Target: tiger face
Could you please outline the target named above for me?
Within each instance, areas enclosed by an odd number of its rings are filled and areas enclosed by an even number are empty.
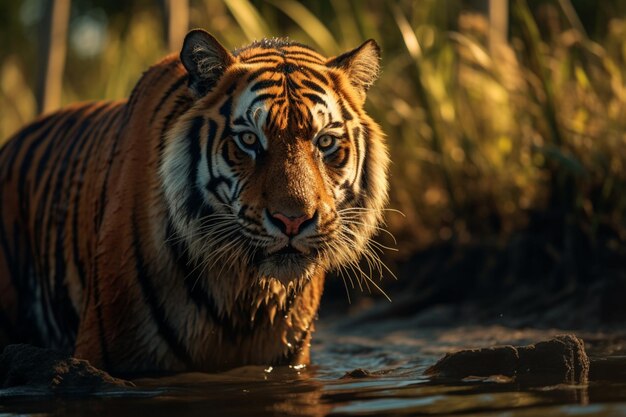
[[[379,49],[374,41],[368,41],[359,47],[340,56],[328,59],[307,47],[278,39],[260,41],[230,53],[205,31],[195,30],[187,36],[181,55],[195,103],[168,134],[160,174],[171,220],[193,259],[206,271],[249,270],[259,279],[276,279],[285,285],[309,278],[315,273],[355,262],[363,252],[369,250],[368,242],[381,220],[381,211],[387,199],[387,173],[388,159],[381,129],[363,110],[366,91],[377,77],[379,69]]]

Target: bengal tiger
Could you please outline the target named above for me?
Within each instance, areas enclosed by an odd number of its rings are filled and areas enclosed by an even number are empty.
[[[389,160],[382,128],[363,111],[366,93],[379,74],[380,49],[373,39],[337,57],[326,58],[307,46],[280,38],[264,39],[230,52],[208,33],[199,29],[188,32],[179,56],[168,56],[141,75],[128,100],[77,104],[42,117],[13,136],[0,150],[0,323],[4,343],[20,341],[67,351],[111,372],[186,371],[217,371],[244,365],[308,364],[310,341],[327,271],[352,263],[368,250],[369,242],[380,222],[388,194],[387,173]]]

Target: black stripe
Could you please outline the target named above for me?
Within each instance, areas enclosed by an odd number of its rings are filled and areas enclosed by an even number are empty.
[[[350,181],[345,181],[340,187],[344,192],[344,198],[342,202],[341,207],[352,206],[356,198],[356,194],[352,186],[349,182]]]
[[[225,91],[225,95],[227,96],[233,94],[236,89],[237,89],[239,82],[239,77],[235,78]]]
[[[60,332],[57,346],[67,348],[73,345],[78,325],[78,317],[72,306],[67,289],[64,284],[66,269],[65,254],[63,240],[66,233],[64,229],[67,218],[67,201],[61,196],[64,185],[71,187],[71,181],[67,181],[66,172],[75,149],[84,143],[84,132],[93,123],[89,115],[83,115],[94,106],[89,106],[80,109],[76,117],[77,121],[83,116],[82,122],[78,125],[73,125],[67,130],[62,138],[51,140],[59,147],[56,151],[55,159],[49,170],[45,183],[45,198],[40,199],[37,209],[37,214],[35,232],[44,237],[39,253],[43,260],[43,269],[37,273],[41,278],[43,298],[50,306],[54,321]],[[54,255],[54,272],[49,264]],[[43,229],[39,218],[47,220]],[[67,309],[67,317],[62,313]],[[53,236],[53,230],[56,230],[56,236]],[[55,282],[50,282],[51,277]]]
[[[118,107],[111,107],[107,109],[108,113],[106,117],[102,117],[98,123],[94,126],[92,135],[89,140],[89,145],[85,152],[79,169],[77,175],[75,197],[73,203],[73,214],[71,224],[71,232],[74,263],[76,267],[82,287],[85,288],[86,284],[86,272],[84,263],[80,257],[79,240],[80,234],[86,231],[78,231],[78,223],[81,207],[80,203],[82,196],[82,190],[85,174],[92,158],[95,145],[101,141],[102,136],[113,123],[115,118],[120,114]]]
[[[287,76],[289,77],[285,77],[286,81],[286,88],[290,98],[298,100],[298,98],[295,93],[301,89],[301,86],[296,82],[294,78]]]
[[[72,304],[67,285],[65,281],[66,275],[66,270],[65,247],[64,240],[66,233],[67,212],[59,213],[59,218],[56,225],[56,242],[54,247],[55,253],[54,290],[53,294],[55,316],[57,325],[61,328],[63,335],[63,345],[73,346],[78,328],[79,321],[79,317]],[[55,195],[59,196],[61,186],[64,182],[64,172],[60,172],[58,176]],[[69,175],[70,183],[65,182],[65,186],[69,188],[71,183],[72,174]],[[78,147],[83,148],[85,140],[82,140]],[[56,199],[56,205],[66,204]],[[68,199],[63,201],[69,201],[69,197]]]
[[[285,105],[286,99],[282,98],[278,98],[272,101],[266,114],[269,114],[275,116],[267,119],[270,119],[266,123],[268,130],[272,130],[272,128],[278,120],[277,114],[280,110],[280,107],[283,107]]]
[[[240,116],[233,120],[233,125],[246,126],[248,125],[248,121],[250,120],[242,116]]]
[[[219,110],[219,114],[225,118],[226,120],[227,118],[228,123],[225,123],[225,126],[228,126],[230,122],[231,111],[232,107],[232,97],[229,97],[223,104],[220,108]]]
[[[151,316],[155,323],[160,334],[178,360],[185,364],[188,369],[194,369],[193,362],[188,352],[186,347],[179,339],[179,337],[173,326],[167,320],[163,304],[158,298],[155,287],[151,280],[149,271],[145,261],[141,247],[141,239],[135,213],[133,211],[131,224],[133,240],[132,246],[135,262],[135,269],[142,292],[144,300],[150,309]]]
[[[184,284],[189,298],[195,305],[199,309],[205,309],[211,321],[221,329],[221,333],[231,341],[235,341],[236,336],[236,332],[231,323],[221,315],[214,300],[204,288],[203,281],[207,277],[199,273],[204,269],[198,267],[197,263],[190,258],[187,246],[176,231],[171,219],[168,218],[167,228],[166,226],[167,245],[176,264],[184,277]]]
[[[252,82],[264,74],[268,72],[275,73],[277,68],[273,67],[269,68],[267,67],[263,67],[259,69],[252,72],[248,77],[248,83]]]
[[[100,298],[100,292],[99,281],[100,279],[97,259],[95,259],[93,263],[93,274],[90,281],[90,285],[88,285],[88,290],[93,286],[93,304],[95,310],[98,328],[98,335],[103,366],[105,370],[110,369],[110,361],[108,349],[108,344],[105,333],[102,309],[102,304]],[[85,310],[90,305],[87,301],[85,304]],[[84,311],[83,311],[82,317],[86,316]]]
[[[355,145],[356,161],[356,165],[354,181],[353,180],[352,186],[354,186],[354,182],[359,178],[359,173],[361,168],[360,164],[361,156],[361,151],[360,138],[361,130],[359,126],[355,126],[352,131],[353,138],[352,139]]]
[[[305,79],[303,81],[302,79],[302,84],[307,87],[312,89],[313,90],[322,94],[326,94],[326,91],[318,84],[312,81]]]
[[[260,53],[254,54],[242,62],[247,63],[249,63],[248,59],[253,59],[269,57],[275,57],[282,58],[285,56],[284,52],[276,50],[272,51],[268,51]]]
[[[233,201],[237,200],[239,197],[244,188],[244,182],[240,180],[236,183],[234,192],[233,193]]]
[[[248,59],[244,62],[247,64],[265,64],[269,65],[279,63],[281,58],[277,59],[265,58],[258,58],[254,58]]]
[[[320,56],[313,53],[309,53],[308,51],[302,50],[286,50],[286,56],[291,59],[296,59],[300,56],[302,56],[315,60],[315,62],[319,64],[323,64],[324,63]],[[315,52],[312,49],[311,52]]]
[[[303,67],[302,66],[301,71],[302,72],[317,79],[319,81],[324,85],[328,85],[329,83],[329,79],[323,74],[309,67]]]
[[[212,194],[221,204],[228,205],[229,202],[223,199],[217,192],[219,185],[224,184],[228,187],[232,186],[232,182],[229,178],[223,177],[217,177],[211,178],[206,186],[206,190]]]
[[[268,113],[274,115],[266,121],[266,127],[268,131],[273,131],[278,129],[278,123],[282,121],[281,118],[282,115],[283,120],[288,116],[285,114],[287,111],[287,106],[285,103],[286,99],[278,99],[272,101]]]
[[[79,111],[72,113],[57,129],[53,135],[48,137],[47,147],[40,158],[37,165],[35,178],[34,180],[37,185],[40,181],[44,171],[50,168],[48,163],[53,150],[57,150],[60,144],[59,141],[63,141],[68,136],[67,134],[70,129],[74,127],[77,121],[81,117],[84,108],[80,108]]]
[[[17,161],[17,155],[24,145],[24,143],[29,137],[56,120],[56,114],[52,114],[33,123],[27,126],[7,141],[7,142],[0,150],[0,159],[2,159],[2,163],[0,167],[3,168],[1,176],[2,178],[6,178],[7,181],[11,180],[13,172],[13,166]],[[33,140],[38,142],[44,138],[47,130],[40,131],[38,137]]]
[[[303,96],[304,97],[308,98],[310,100],[314,103],[322,105],[327,107],[327,104],[325,100],[317,95],[312,93],[304,93]]]
[[[64,333],[68,338],[68,345],[73,346],[78,328],[79,317],[73,306],[65,280],[66,274],[65,243],[66,232],[65,228],[68,220],[67,208],[57,221],[56,228],[57,232],[55,250],[55,284],[54,297],[56,310],[59,317],[57,321],[65,329]],[[54,188],[55,206],[64,206],[70,203],[72,184],[76,183],[80,184],[80,181],[75,181],[76,170],[78,165],[80,156],[88,142],[91,146],[94,142],[90,134],[93,134],[95,125],[94,120],[107,106],[101,105],[88,114],[76,132],[72,134],[72,147],[78,145],[74,154],[70,149],[63,159],[61,169],[57,177],[57,182]],[[81,275],[79,271],[79,278],[84,285],[84,270]],[[71,164],[67,176],[65,175],[67,164]],[[60,196],[64,192],[62,188],[66,189],[64,195]],[[78,208],[74,204],[74,211]]]
[[[324,64],[317,58],[313,59],[309,59],[305,57],[301,56],[293,56],[290,54],[286,56],[286,61],[288,62],[290,61],[299,64],[304,63],[308,64],[319,65]],[[304,67],[301,65],[297,65],[297,70],[302,70]]]
[[[275,86],[282,86],[283,82],[284,81],[280,79],[276,80],[270,80],[272,79],[268,80],[265,80],[257,82],[251,89],[251,91],[257,91],[263,89],[269,88]]]
[[[210,119],[208,125],[208,130],[206,147],[207,169],[211,175],[216,175],[213,170],[214,166],[213,165],[213,150],[214,142],[216,138],[217,130],[217,124],[214,120]]]
[[[11,281],[14,287],[18,288],[19,282],[16,281],[20,275],[19,261],[24,254],[19,254],[17,245],[14,243],[13,248],[15,252],[12,251],[8,239],[8,233],[5,227],[5,223],[3,209],[4,205],[0,203],[0,251],[1,249],[5,261],[8,267]],[[13,232],[18,232],[19,236],[19,230],[16,226]]]
[[[219,110],[219,114],[224,118],[223,125],[222,123],[223,128],[219,139],[223,139],[230,134],[230,124],[233,100],[232,96],[228,96],[230,97],[223,103]]]
[[[66,164],[66,153],[71,152],[75,143],[72,136],[72,132],[76,127],[76,123],[89,107],[82,107],[73,112],[58,129],[53,136],[48,138],[48,146],[37,168],[36,187],[45,191],[43,197],[39,199],[36,208],[34,222],[34,236],[39,238],[34,247],[35,252],[36,276],[42,296],[41,300],[44,311],[51,313],[45,314],[42,318],[50,332],[56,326],[62,334],[53,335],[59,338],[49,341],[56,345],[63,344],[63,337],[62,324],[58,316],[53,300],[54,296],[50,280],[54,276],[50,265],[52,255],[51,251],[59,248],[51,248],[52,236],[52,224],[56,222],[58,216],[56,203],[59,199],[51,187],[54,178],[58,180],[63,177],[62,173]],[[45,181],[41,182],[45,167],[46,173]],[[51,153],[52,145],[56,147],[55,152]],[[48,160],[53,157],[53,161]]]
[[[192,122],[186,138],[187,144],[187,154],[189,161],[189,169],[187,181],[188,182],[189,192],[185,205],[185,210],[188,217],[193,217],[197,216],[203,204],[203,198],[197,184],[197,174],[201,157],[200,140],[201,130],[205,123],[204,117],[195,117]]]
[[[183,96],[176,99],[172,107],[172,109],[163,119],[159,136],[159,142],[158,146],[159,154],[161,156],[165,147],[165,136],[167,129],[170,125],[171,121],[176,117],[179,116],[188,110],[194,100],[187,96]]]
[[[253,108],[257,103],[262,102],[269,99],[278,97],[275,94],[265,93],[256,96],[252,101],[248,107]]]
[[[371,133],[368,127],[365,124],[363,127],[363,141],[364,147],[363,151],[365,156],[361,172],[361,190],[367,190],[369,185],[369,178],[368,159],[367,154],[368,150],[368,146],[371,139]],[[361,192],[360,195],[364,195]]]
[[[47,140],[51,140],[50,135],[50,129],[43,129],[37,137],[33,138],[27,146],[26,152],[24,156],[20,161],[21,163],[18,176],[19,194],[22,201],[27,194],[26,190],[31,183],[27,180],[28,173],[33,169],[33,165],[32,161],[35,153],[39,146],[45,144]],[[54,123],[51,128],[57,127],[69,114],[57,114],[54,119]],[[27,213],[28,207],[23,204],[21,206],[22,212]],[[52,141],[49,141],[49,146]]]
[[[174,82],[161,98],[158,103],[151,115],[149,124],[152,124],[155,118],[160,111],[163,106],[173,93],[179,89],[185,84],[188,78],[188,75],[184,75],[178,79]]]
[[[342,117],[344,120],[345,121],[349,121],[353,119],[353,117],[346,107],[345,104],[342,99],[339,99],[338,102],[341,112]]]
[[[136,103],[143,92],[139,87],[141,86],[141,80],[134,89],[129,100],[124,106],[124,117],[121,122],[117,125],[118,128],[116,133],[113,138],[106,161],[107,161],[107,167],[104,176],[101,192],[97,204],[96,215],[94,219],[94,224],[96,232],[100,230],[106,207],[108,202],[107,199],[108,189],[110,176],[114,165],[114,156],[116,155],[118,146],[123,134],[129,123],[137,106]]]

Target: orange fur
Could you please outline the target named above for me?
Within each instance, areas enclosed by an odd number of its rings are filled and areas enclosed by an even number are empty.
[[[356,260],[366,249],[387,198],[387,155],[380,128],[362,110],[365,93],[378,72],[378,49],[373,41],[330,61],[306,47],[281,40],[264,40],[230,54],[205,32],[194,31],[189,34],[180,57],[169,56],[145,72],[127,101],[78,104],[43,117],[16,134],[0,151],[0,329],[10,341],[22,341],[69,350],[99,366],[117,372],[216,370],[251,364],[308,364],[310,339],[322,292],[325,271]],[[293,216],[306,219],[297,236],[281,230],[280,222]],[[326,133],[334,148],[322,148],[316,140]],[[247,148],[238,129],[247,129],[252,146]]]

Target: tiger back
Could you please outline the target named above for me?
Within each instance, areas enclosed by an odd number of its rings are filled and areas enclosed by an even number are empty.
[[[197,29],[187,35],[179,58],[171,55],[145,72],[127,101],[78,104],[43,117],[16,134],[0,151],[0,343],[25,342],[69,351],[105,369],[118,372],[217,370],[251,364],[296,364],[309,362],[309,344],[327,270],[352,266],[363,255],[374,257],[370,239],[378,226],[387,197],[387,154],[381,129],[363,110],[366,92],[378,74],[379,48],[372,40],[338,57],[326,58],[306,46],[280,39],[262,40],[230,53],[210,34]]]

